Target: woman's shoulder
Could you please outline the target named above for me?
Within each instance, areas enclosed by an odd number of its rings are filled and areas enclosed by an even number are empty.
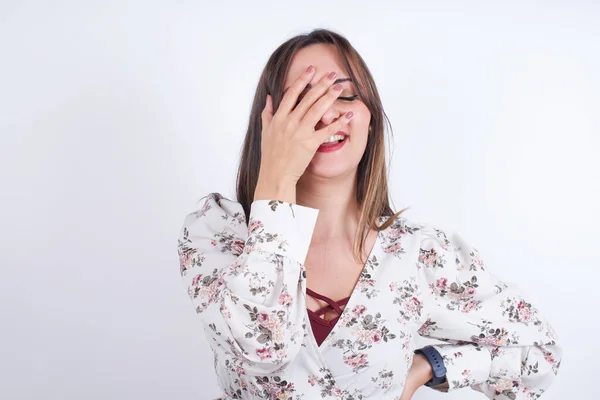
[[[408,240],[414,240],[418,242],[421,248],[428,248],[435,247],[447,249],[451,246],[451,239],[458,234],[453,230],[430,221],[417,219],[408,216],[403,213],[394,218],[388,227],[382,231],[385,242],[390,249],[401,247],[402,243]],[[381,216],[381,224],[385,223],[391,216]]]
[[[382,233],[382,245],[385,253],[391,253],[400,258],[404,257],[409,252],[417,257],[417,264],[429,270],[434,270],[438,273],[451,273],[451,271],[471,271],[484,270],[485,266],[479,251],[456,230],[431,221],[417,221],[400,214]],[[381,217],[385,221],[390,217]]]

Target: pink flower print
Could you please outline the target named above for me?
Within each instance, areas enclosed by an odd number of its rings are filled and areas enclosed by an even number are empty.
[[[265,325],[269,320],[269,317],[267,313],[260,313],[257,315],[257,319],[258,321],[261,325]]]
[[[519,319],[523,322],[530,322],[532,321],[532,317],[533,315],[529,307],[528,308],[522,299],[517,306],[519,317]]]
[[[397,229],[392,229],[390,230],[388,235],[389,237],[394,239],[398,238],[402,235],[406,233],[406,231],[402,228],[395,228]]]
[[[373,332],[373,336],[372,339],[374,343],[377,343],[381,341],[382,339],[382,334],[380,330],[376,330],[378,331]]]
[[[544,359],[548,362],[552,364],[556,361],[555,360],[554,355],[550,352],[544,352]]]
[[[475,309],[477,309],[478,304],[479,306],[480,301],[472,300],[464,304],[464,305],[462,309],[463,312],[467,313]]]
[[[356,318],[358,318],[366,309],[367,308],[363,305],[358,305],[354,307],[352,311]]]
[[[242,254],[245,244],[245,242],[240,240],[237,240],[232,243],[232,252],[236,254]]]
[[[180,251],[179,254],[179,258],[181,269],[181,273],[183,274],[186,270],[192,266],[192,264],[194,257],[194,252],[190,251]]]
[[[522,322],[531,322],[533,318],[533,314],[532,314],[530,309],[526,308],[523,309],[519,311],[520,318]]]
[[[367,355],[364,353],[354,355],[350,356],[344,356],[344,363],[350,366],[355,370],[356,370],[366,365],[368,361],[367,360]]]
[[[432,249],[428,251],[421,252],[419,261],[423,263],[426,267],[431,267],[436,264],[435,263],[437,255],[437,252],[433,249]]]
[[[401,250],[402,248],[399,242],[397,241],[392,244],[384,248],[384,252],[387,253],[395,253]]]
[[[218,243],[217,242],[215,239],[212,239],[210,243],[211,243],[211,245],[216,247]]]
[[[288,306],[292,304],[293,300],[292,296],[287,292],[282,292],[279,297],[278,304]]]
[[[257,220],[252,220],[254,221],[251,221],[248,227],[248,230],[249,234],[260,228],[262,228],[263,225],[261,221]]]
[[[441,289],[445,289],[447,284],[447,278],[443,277],[445,278],[439,278],[436,282],[436,287]]]
[[[202,278],[203,274],[198,274],[192,281],[192,285],[193,287],[197,287],[199,282]]]
[[[272,348],[270,347],[267,348],[257,349],[256,352],[259,357],[261,360],[270,359],[272,358]]]
[[[491,352],[492,359],[493,359],[498,356],[500,355],[500,349],[501,348],[497,347],[491,350]]]
[[[412,298],[405,303],[406,309],[406,311],[412,314],[416,313],[420,310],[421,306],[421,302],[415,297],[413,296]]]

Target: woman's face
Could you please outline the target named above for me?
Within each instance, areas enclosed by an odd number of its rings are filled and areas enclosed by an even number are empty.
[[[347,126],[342,129],[348,136],[340,149],[333,151],[325,152],[317,151],[303,176],[312,175],[324,178],[331,178],[351,174],[355,172],[365,150],[366,146],[371,115],[367,107],[359,98],[353,82],[349,81],[340,82],[344,89],[340,95],[328,109],[314,128],[317,130],[325,127],[333,123],[347,112],[351,111],[355,114]],[[311,63],[315,68],[315,73],[310,83],[313,87],[326,75],[333,71],[337,73],[336,80],[349,77],[334,46],[325,44],[315,44],[301,49],[293,58],[284,85],[284,89],[289,87],[306,69]],[[300,96],[301,97],[307,92],[303,92]],[[348,100],[341,99],[348,97]]]

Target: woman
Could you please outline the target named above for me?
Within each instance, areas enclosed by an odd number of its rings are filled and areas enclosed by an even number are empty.
[[[384,113],[375,83],[365,63],[345,38],[325,29],[289,39],[274,52],[263,71],[254,100],[237,178],[237,202],[216,193],[207,194],[185,219],[178,245],[183,282],[201,319],[214,354],[216,371],[225,399],[409,399],[422,384],[447,392],[467,386],[482,392],[490,399],[531,399],[539,397],[551,383],[560,365],[560,353],[552,327],[513,286],[492,278],[476,249],[455,233],[410,220],[390,209],[384,154]],[[430,339],[433,345],[417,349],[416,335]]]

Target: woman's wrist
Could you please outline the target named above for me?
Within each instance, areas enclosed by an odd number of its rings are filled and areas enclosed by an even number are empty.
[[[401,396],[399,400],[405,400],[412,399],[413,394],[422,386],[433,378],[433,369],[427,358],[421,354],[414,354],[412,364],[408,374],[405,380],[404,388]]]
[[[414,381],[413,383],[416,389],[421,386],[433,379],[434,375],[432,366],[428,359],[422,354],[415,354],[413,358],[413,365],[417,372],[413,375]]]
[[[279,179],[275,180],[263,179],[259,178],[254,194],[254,200],[276,200],[285,201],[291,203],[296,203],[296,186],[295,182],[288,181]]]

